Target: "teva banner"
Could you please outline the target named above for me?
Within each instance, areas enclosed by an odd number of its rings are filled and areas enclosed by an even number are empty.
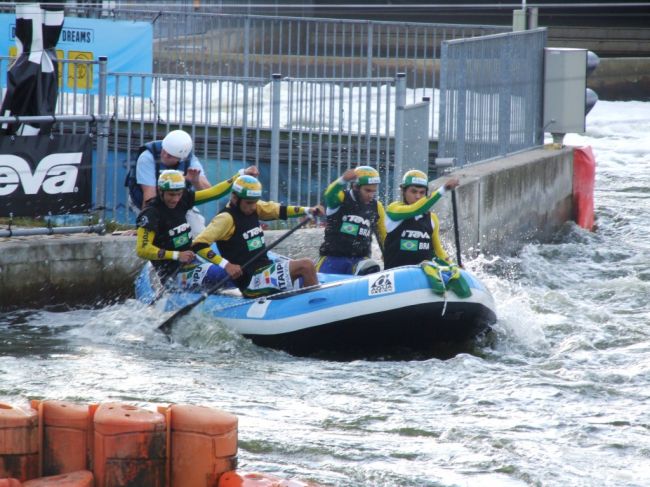
[[[0,216],[26,216],[30,217],[79,213],[87,211],[92,207],[92,141],[88,135],[38,135],[34,136],[0,136]]]
[[[153,63],[153,25],[148,22],[116,21],[104,19],[91,19],[71,17],[65,17],[63,28],[56,47],[56,57],[60,60],[97,61],[100,56],[108,56],[108,72],[152,73]],[[97,65],[59,63],[59,91],[97,94],[99,78]],[[0,14],[0,56],[16,56],[16,14]],[[119,85],[119,94],[150,97],[151,92],[151,77],[145,78],[143,83],[139,77],[131,81],[130,94],[128,77],[122,76]],[[116,91],[116,77],[109,76],[107,82],[107,92],[113,95]]]

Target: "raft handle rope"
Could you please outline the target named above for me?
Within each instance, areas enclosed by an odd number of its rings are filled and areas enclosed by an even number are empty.
[[[443,300],[444,298],[443,306],[441,314],[441,316],[444,316],[446,312],[447,304],[447,290],[442,273],[442,269],[439,265],[438,270],[439,277],[443,288]]]

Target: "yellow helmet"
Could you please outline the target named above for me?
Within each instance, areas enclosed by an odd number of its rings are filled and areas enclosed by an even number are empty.
[[[381,180],[379,173],[377,170],[369,166],[360,166],[356,168],[355,167],[354,171],[357,177],[356,184],[360,186],[365,185],[376,184],[380,184]]]
[[[186,188],[186,184],[184,176],[182,172],[177,170],[163,170],[160,174],[157,182],[158,188],[162,191],[170,191],[181,190]]]
[[[428,180],[427,175],[422,171],[413,169],[408,171],[404,174],[401,186],[402,188],[406,188],[410,186],[419,186],[427,188],[428,186]]]
[[[249,200],[257,200],[261,198],[262,194],[262,185],[257,178],[249,175],[242,175],[237,178],[233,184],[232,190],[239,198]]]

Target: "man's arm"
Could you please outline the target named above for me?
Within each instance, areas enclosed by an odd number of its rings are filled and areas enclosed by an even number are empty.
[[[386,213],[383,206],[381,202],[377,201],[378,211],[379,216],[377,224],[377,234],[376,236],[382,249],[383,249],[386,236],[387,232],[386,231]]]
[[[267,221],[279,219],[285,220],[288,218],[293,218],[306,215],[318,216],[323,214],[323,208],[319,204],[313,207],[291,206],[286,206],[276,202],[259,200],[257,203],[257,212],[259,219]]]
[[[206,189],[203,189],[195,192],[195,204],[202,204],[219,199],[230,193],[233,183],[239,174],[237,173],[226,180],[219,183]]]
[[[166,250],[158,247],[153,244],[155,236],[155,231],[142,227],[138,227],[137,231],[136,250],[138,256],[143,259],[150,260],[175,260],[184,263],[191,262],[194,258],[194,253],[188,250],[184,251],[176,251]]]
[[[324,194],[324,201],[327,209],[337,209],[342,203],[344,199],[344,190],[348,183],[356,179],[356,174],[353,169],[349,169],[344,172],[342,176],[331,183],[327,188]]]
[[[439,223],[438,216],[433,212],[430,214],[433,228],[432,240],[436,257],[440,258],[446,262],[450,262],[449,257],[442,245],[439,233]]]
[[[257,169],[254,165],[241,170],[226,180],[204,189],[200,190],[195,193],[195,204],[202,204],[219,199],[227,195],[231,190],[234,182],[238,176],[245,174],[256,176],[259,174]]]
[[[143,209],[146,202],[156,196],[156,187],[155,162],[153,156],[150,151],[146,150],[139,155],[136,164],[136,181],[141,187],[143,194]]]
[[[212,252],[209,246],[214,242],[230,239],[234,233],[235,228],[233,219],[231,215],[227,213],[218,213],[206,227],[193,241],[192,248],[197,254],[215,264],[224,268],[228,262],[225,258]]]
[[[460,184],[458,178],[451,178],[441,187],[426,198],[422,198],[413,204],[409,205],[401,201],[396,201],[389,204],[387,208],[387,216],[395,222],[405,220],[426,213],[446,192],[455,188]]]
[[[192,249],[200,256],[212,263],[219,266],[225,270],[231,278],[236,279],[242,275],[241,266],[231,263],[222,256],[213,251],[210,245],[214,242],[221,240],[227,240],[231,238],[235,229],[234,222],[231,215],[227,213],[220,213],[215,216],[207,227],[197,236],[192,245]]]

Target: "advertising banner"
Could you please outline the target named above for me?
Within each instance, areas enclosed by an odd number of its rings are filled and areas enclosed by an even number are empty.
[[[25,216],[30,217],[81,213],[92,209],[92,139],[87,135],[38,135],[34,136],[0,136],[0,216]]]
[[[153,25],[148,22],[120,21],[71,17],[66,17],[57,45],[56,52],[58,60],[76,60],[95,61],[101,56],[108,56],[108,72],[152,73],[153,63]],[[63,92],[89,92],[95,95],[98,91],[98,72],[96,64],[90,70],[86,64],[59,63],[65,68],[59,72],[59,89]],[[17,52],[15,44],[16,34],[16,14],[0,14],[0,56],[16,56]],[[150,97],[151,80],[145,83],[132,83],[131,95]],[[109,94],[116,94],[115,77],[109,75],[107,89]],[[119,95],[127,95],[128,79],[124,76],[119,85]]]

